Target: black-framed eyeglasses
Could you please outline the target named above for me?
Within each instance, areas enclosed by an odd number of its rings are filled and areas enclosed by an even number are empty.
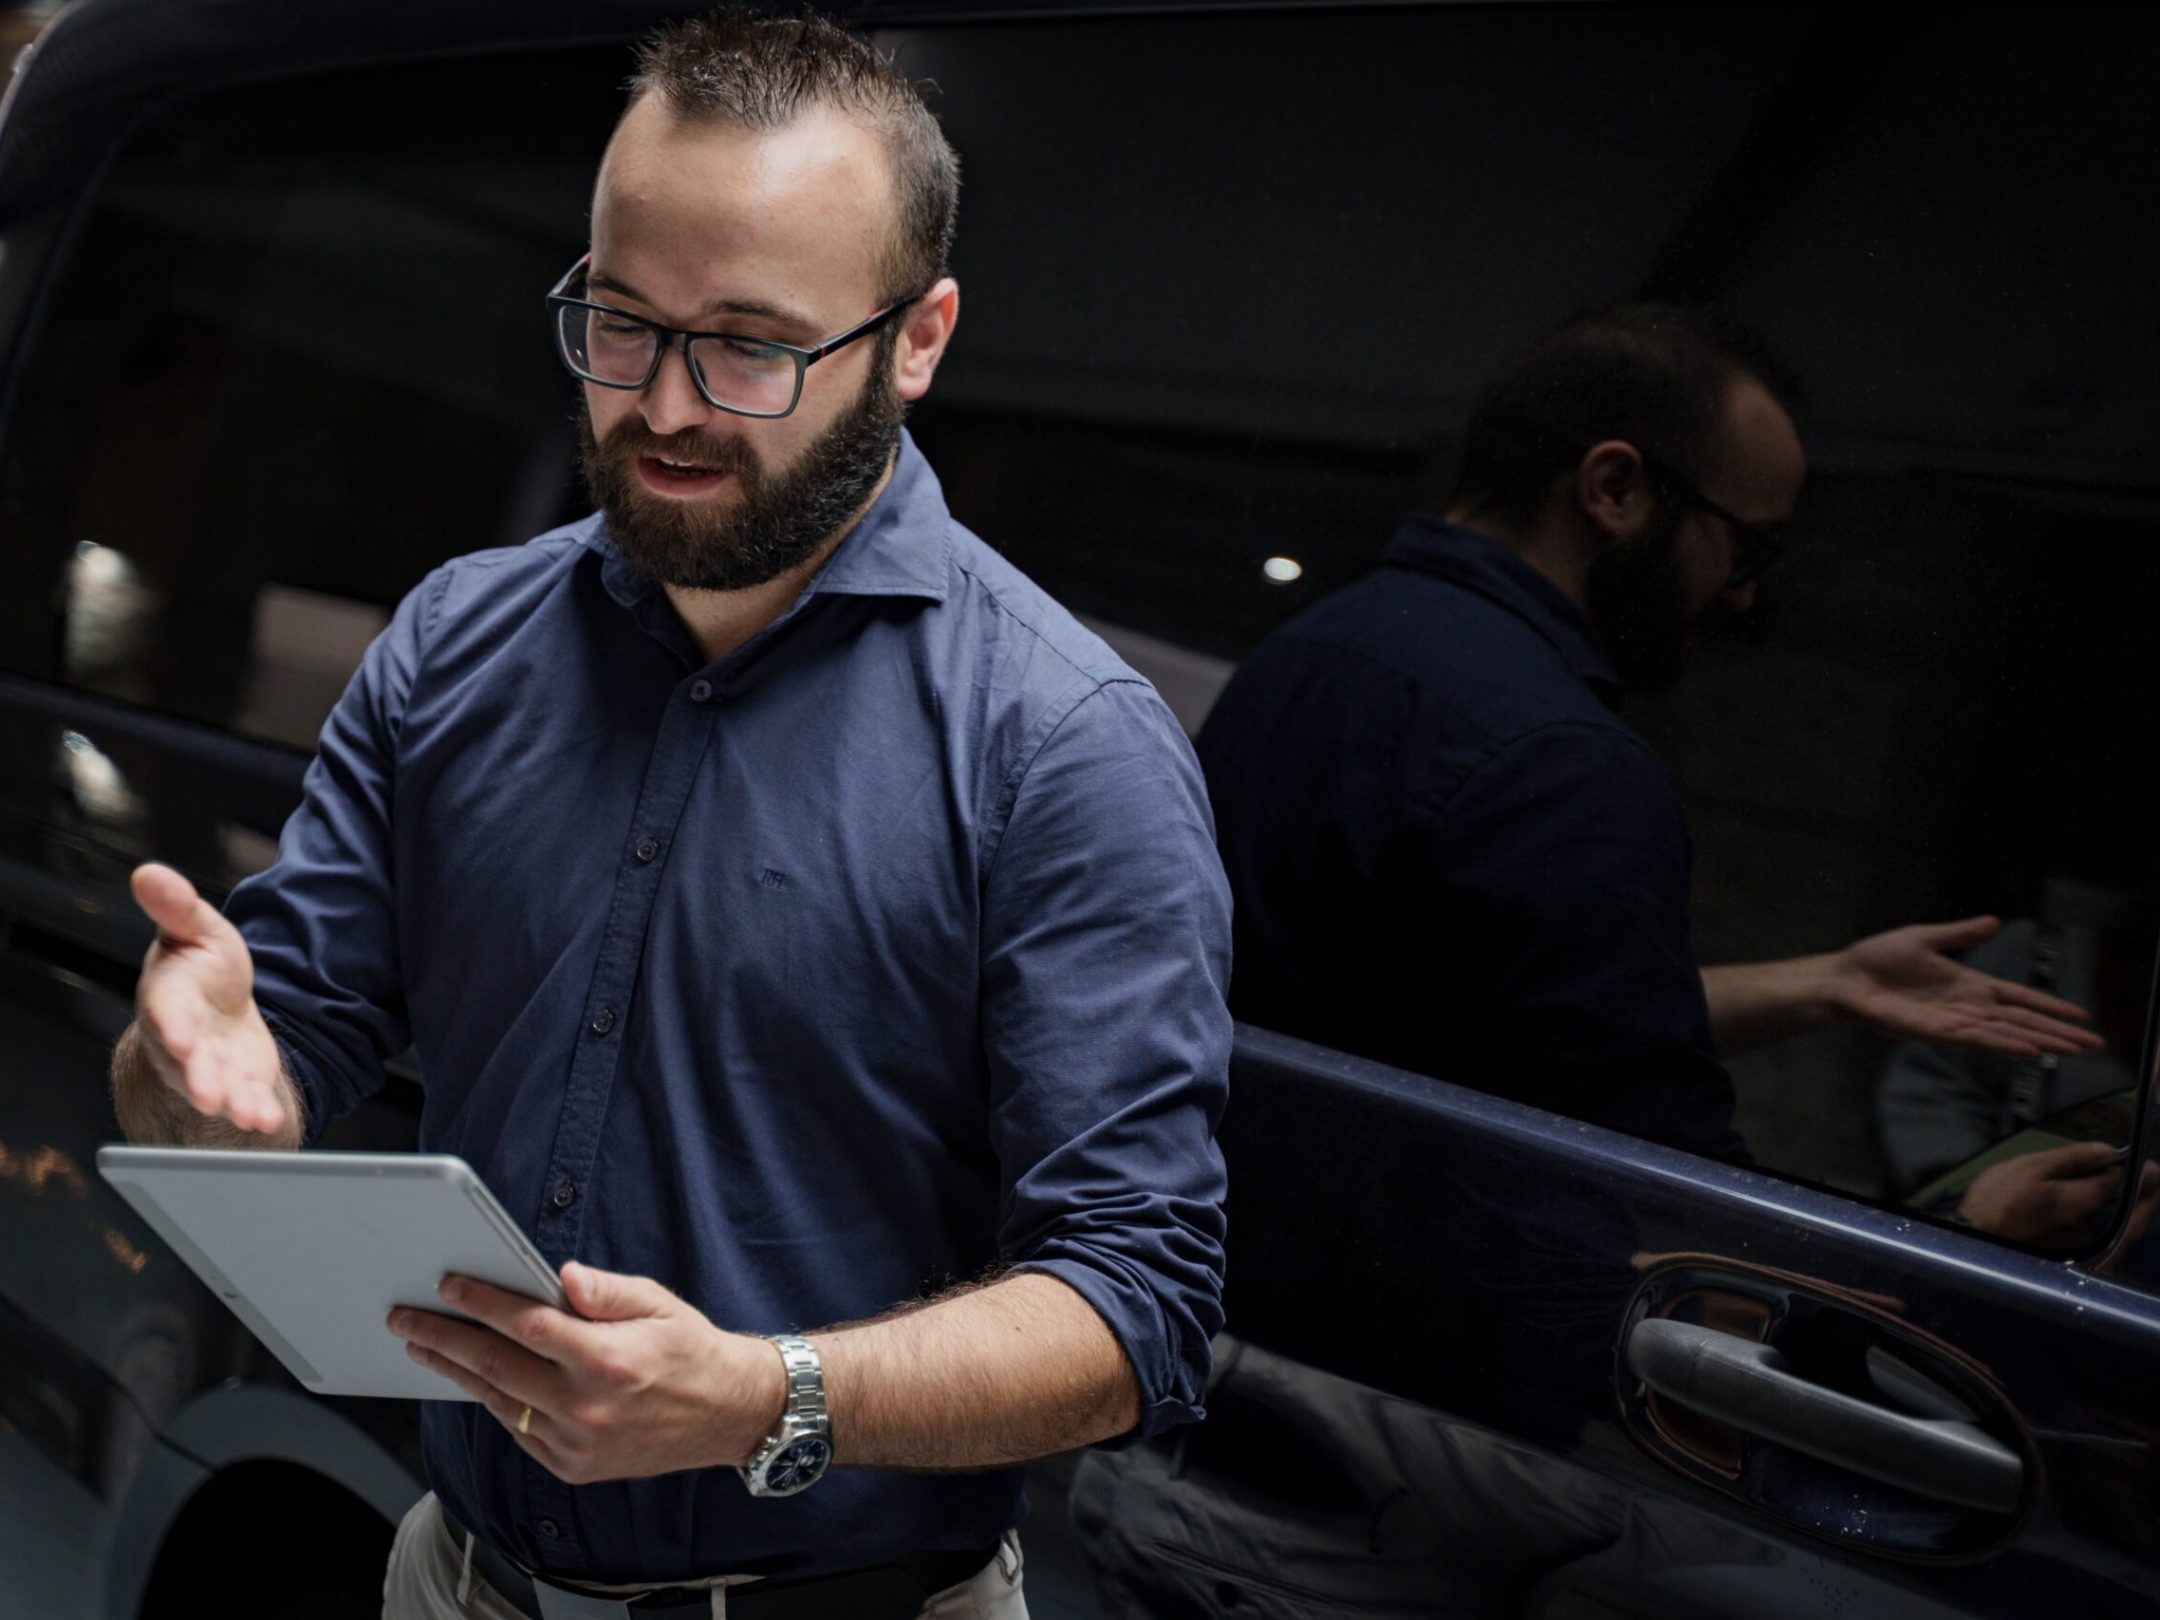
[[[649,386],[668,350],[680,347],[700,397],[717,409],[749,417],[776,418],[788,416],[798,404],[807,366],[880,329],[917,300],[911,297],[886,306],[855,325],[809,348],[744,335],[675,329],[572,294],[571,289],[589,269],[589,253],[572,266],[547,296],[560,357],[574,376],[605,387],[636,391]]]
[[[1736,562],[1724,589],[1734,590],[1756,581],[1778,560],[1785,548],[1785,539],[1777,526],[1744,520],[1707,496],[1689,480],[1668,465],[1646,457],[1643,464],[1654,481],[1681,505],[1695,508],[1723,522],[1732,537]]]

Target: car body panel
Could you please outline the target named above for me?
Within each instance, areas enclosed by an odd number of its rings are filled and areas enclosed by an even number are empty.
[[[2006,1252],[1986,1240],[1266,1033],[1243,1029],[1225,1152],[1239,1168],[1228,1301],[1235,1332],[1290,1359],[1441,1415],[1450,1461],[1530,1447],[1619,1523],[1646,1496],[1758,1549],[1745,1562],[1792,1567],[1884,1602],[1928,1594],[1961,1614],[2024,1614],[2070,1585],[2099,1613],[2144,1613],[2160,1595],[2151,1371],[2160,1355],[2160,1299],[2074,1266]],[[1624,1364],[1624,1337],[1679,1268],[1752,1283],[1895,1329],[1995,1390],[2032,1468],[2028,1496],[2014,1515],[1996,1518],[1949,1509],[1767,1444],[1743,1442],[1752,1466],[1717,1484],[1683,1478],[1640,1419],[1641,1385]],[[1633,1562],[1629,1579],[1700,1596],[1703,1544],[1680,1537],[1687,1554],[1662,1574]],[[1510,1532],[1484,1519],[1483,1556],[1499,1557]],[[1404,1230],[1402,1209],[1420,1209],[1425,1235]],[[1379,1304],[1384,1331],[1362,1331]]]

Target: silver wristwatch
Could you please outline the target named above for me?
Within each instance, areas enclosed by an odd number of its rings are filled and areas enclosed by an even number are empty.
[[[833,1456],[821,1361],[812,1343],[798,1336],[774,1336],[769,1339],[781,1356],[786,1374],[787,1402],[776,1429],[761,1443],[747,1465],[738,1469],[752,1496],[786,1497],[804,1491],[825,1474]]]

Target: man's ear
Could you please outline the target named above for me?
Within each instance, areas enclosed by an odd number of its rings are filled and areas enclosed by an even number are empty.
[[[895,386],[903,400],[912,403],[927,394],[937,366],[949,342],[957,320],[959,297],[957,282],[949,276],[940,280],[901,317],[901,336],[895,350]]]
[[[1649,520],[1653,497],[1641,453],[1626,440],[1601,440],[1586,451],[1576,469],[1573,493],[1578,511],[1608,544],[1628,536]]]

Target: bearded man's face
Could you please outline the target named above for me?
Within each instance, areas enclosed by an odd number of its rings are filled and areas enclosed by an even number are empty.
[[[857,397],[827,428],[782,465],[767,465],[742,437],[714,438],[696,430],[656,435],[636,410],[624,413],[601,440],[586,409],[580,409],[581,464],[589,490],[604,513],[614,544],[641,573],[656,583],[697,590],[739,590],[768,582],[808,561],[825,541],[859,512],[886,471],[898,441],[906,408],[890,378],[890,341],[881,333],[866,380]],[[657,494],[638,465],[641,459],[731,475],[722,493],[700,501]]]

